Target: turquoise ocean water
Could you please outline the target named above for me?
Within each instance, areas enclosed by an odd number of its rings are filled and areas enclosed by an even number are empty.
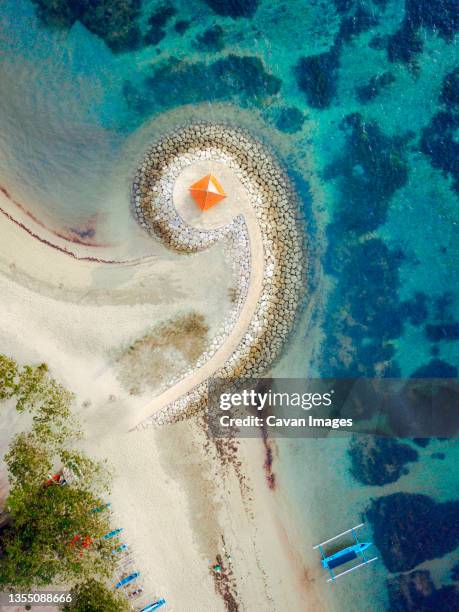
[[[247,126],[276,152],[287,167],[301,195],[310,248],[310,295],[318,296],[311,320],[307,316],[274,372],[279,376],[330,376],[457,377],[459,326],[458,304],[459,74],[457,67],[458,6],[445,0],[226,1],[222,0],[114,1],[110,16],[92,11],[90,6],[104,3],[3,0],[0,6],[0,184],[36,218],[62,235],[99,244],[131,241],[126,204],[135,161],[147,139],[181,120],[223,118]],[[384,561],[353,577],[333,592],[334,610],[454,609],[454,550],[442,541],[458,542],[458,507],[437,506],[457,499],[458,446],[451,441],[432,440],[427,446],[407,442],[417,455],[392,482],[381,484],[354,476],[348,438],[328,440],[280,441],[275,470],[282,486],[289,491],[296,523],[320,525],[319,540],[358,521],[375,500],[397,493],[426,495],[434,502],[430,512],[445,512],[450,521],[433,545],[432,560],[417,558],[402,569],[388,568],[389,550]],[[400,573],[420,570],[428,571],[430,599],[408,601],[397,598]],[[421,521],[420,501],[401,496],[399,511]],[[398,447],[377,450],[374,469],[384,471]]]

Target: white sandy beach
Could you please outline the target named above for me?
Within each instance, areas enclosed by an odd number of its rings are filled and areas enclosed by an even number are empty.
[[[241,442],[237,459],[244,462],[238,471],[245,478],[243,488],[232,466],[224,468],[199,427],[192,423],[183,423],[161,429],[129,432],[120,425],[123,419],[109,421],[99,415],[113,413],[123,416],[145,410],[145,404],[124,394],[106,358],[112,348],[143,330],[149,321],[164,318],[165,297],[169,295],[167,316],[171,316],[171,309],[194,308],[205,312],[208,322],[221,310],[225,287],[212,282],[212,290],[203,287],[206,276],[200,263],[201,302],[196,294],[194,264],[207,258],[212,272],[217,266],[215,253],[182,258],[178,267],[166,259],[151,257],[137,265],[104,265],[88,261],[79,261],[35,239],[1,214],[2,247],[0,253],[2,296],[2,349],[21,361],[43,360],[49,363],[54,375],[72,389],[80,400],[80,416],[88,423],[86,447],[89,453],[110,460],[116,473],[111,499],[117,525],[125,527],[126,539],[133,548],[137,564],[144,577],[145,591],[166,598],[171,610],[225,610],[224,600],[216,591],[211,568],[225,541],[234,574],[234,595],[242,609],[255,611],[320,609],[275,510],[273,495],[266,485],[263,472],[264,447],[260,439]],[[161,285],[162,292],[145,290],[145,304],[132,304],[132,298],[147,279]],[[3,451],[12,430],[3,426],[2,445]],[[91,406],[82,407],[82,399],[90,399]],[[121,396],[109,403],[108,395]]]
[[[213,441],[209,441],[196,420],[144,431],[128,431],[158,406],[210,375],[236,344],[249,321],[259,292],[263,263],[259,261],[260,241],[251,243],[254,269],[247,309],[241,313],[234,335],[214,362],[201,370],[195,379],[186,379],[152,403],[146,396],[132,397],[122,388],[113,365],[113,354],[156,324],[191,309],[204,315],[211,336],[229,310],[228,290],[231,282],[228,265],[218,245],[198,255],[175,257],[158,245],[152,245],[152,254],[135,263],[102,264],[95,261],[81,261],[34,238],[4,215],[0,215],[0,258],[1,322],[0,338],[2,351],[22,362],[47,361],[54,376],[77,394],[77,410],[86,427],[85,447],[90,455],[109,460],[115,474],[111,497],[114,527],[123,527],[147,592],[167,599],[168,609],[183,612],[241,609],[252,612],[324,610],[324,585],[316,563],[313,569],[303,566],[301,541],[292,542],[282,510],[282,490],[270,491],[264,476],[265,447],[262,440],[239,441],[237,452],[225,450],[223,462]],[[220,554],[224,564],[233,574],[227,585],[230,603],[217,590],[212,568]],[[12,413],[4,421],[0,443],[2,455],[13,431],[21,427],[20,420]],[[74,254],[87,256],[91,249],[73,246]],[[11,203],[2,200],[1,205],[11,210]],[[250,234],[256,237],[256,220]]]
[[[260,440],[242,441],[236,459],[243,462],[237,472],[245,474],[242,487],[233,466],[223,467],[213,448],[208,446],[201,430],[195,423],[186,422],[168,426],[159,431],[152,430],[136,431],[121,437],[109,435],[87,440],[85,446],[93,456],[110,457],[116,474],[110,499],[114,509],[113,526],[124,526],[126,540],[133,549],[135,561],[142,574],[145,591],[153,595],[165,597],[170,610],[189,612],[200,610],[211,612],[227,609],[216,591],[211,569],[219,553],[234,573],[234,595],[240,609],[257,612],[292,610],[325,610],[323,575],[317,567],[313,570],[303,567],[297,542],[290,541],[280,516],[277,495],[269,490],[263,475],[264,447]],[[222,536],[231,562],[225,557]]]

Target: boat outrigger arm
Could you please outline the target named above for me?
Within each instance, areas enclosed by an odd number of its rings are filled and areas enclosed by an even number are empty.
[[[335,581],[336,579],[378,559],[376,556],[369,559],[365,556],[365,550],[372,546],[372,542],[360,542],[355,532],[358,529],[362,527],[365,523],[361,523],[313,547],[314,550],[319,548],[322,558],[322,566],[329,571],[330,577],[327,582]],[[355,540],[355,544],[346,547],[331,555],[326,556],[323,548],[325,545],[342,537],[348,533],[352,533]],[[364,561],[338,574],[334,574],[334,569],[349,562],[360,557]]]

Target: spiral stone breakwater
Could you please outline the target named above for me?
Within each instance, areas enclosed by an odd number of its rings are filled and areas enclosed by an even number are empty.
[[[301,234],[296,221],[298,200],[290,181],[275,159],[262,145],[241,129],[206,123],[197,123],[177,130],[161,139],[149,148],[135,178],[132,191],[132,202],[134,214],[144,229],[161,240],[170,248],[183,253],[193,253],[210,247],[218,241],[224,241],[232,264],[236,296],[233,309],[210,348],[188,372],[165,392],[153,399],[138,427],[143,427],[183,418],[184,414],[207,403],[207,379],[212,376],[231,378],[260,376],[274,361],[293,325],[304,282],[305,259]],[[239,195],[231,201],[224,201],[201,216],[190,217],[191,205],[188,201],[189,176],[199,179],[206,170],[217,172],[222,181]]]

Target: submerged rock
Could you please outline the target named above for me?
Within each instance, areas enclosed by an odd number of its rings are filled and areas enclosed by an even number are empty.
[[[453,182],[453,187],[457,194],[459,194],[459,144],[456,139],[457,130],[459,129],[459,112],[456,110],[443,110],[435,114],[428,126],[423,129],[420,143],[422,152],[429,157],[432,166],[441,170],[445,176],[451,175]]]
[[[410,570],[427,560],[441,557],[455,549],[459,544],[459,501],[451,501],[439,503],[427,495],[403,493],[397,493],[381,497],[373,500],[366,514],[373,527],[375,543],[381,553],[385,566],[392,572],[401,572]]]
[[[386,42],[387,46],[387,55],[390,62],[401,62],[407,64],[413,62],[417,55],[421,53],[423,49],[423,44],[419,32],[410,25],[404,22],[403,24],[395,33],[388,37]]]
[[[397,377],[401,374],[393,358],[396,347],[389,341],[402,335],[404,319],[423,314],[420,308],[416,314],[409,308],[406,312],[400,303],[399,289],[400,285],[399,269],[406,256],[400,248],[389,248],[386,243],[370,234],[386,221],[392,197],[408,181],[409,169],[407,156],[409,143],[413,136],[410,132],[394,136],[385,134],[375,121],[366,121],[359,112],[345,116],[340,126],[345,134],[345,146],[325,169],[323,175],[326,180],[334,182],[333,188],[339,192],[332,221],[327,228],[328,246],[325,259],[325,271],[336,276],[337,284],[331,296],[333,307],[329,308],[325,326],[329,338],[325,345],[323,365],[328,376],[388,376]],[[422,306],[422,302],[414,306]]]
[[[447,41],[453,41],[454,34],[459,30],[459,12],[456,0],[405,0],[405,21],[411,24],[412,28],[419,28],[423,27],[435,32]]]

